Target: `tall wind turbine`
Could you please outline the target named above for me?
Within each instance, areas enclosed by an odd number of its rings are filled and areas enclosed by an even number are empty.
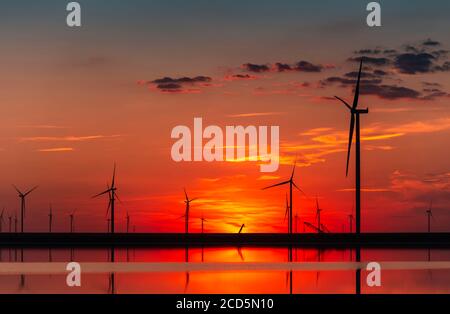
[[[114,166],[111,185],[110,188],[108,185],[107,190],[106,190],[98,194],[93,196],[92,198],[94,198],[107,194],[109,197],[109,201],[108,210],[111,209],[111,233],[114,234],[115,230],[115,200],[118,199],[116,193],[117,189],[115,185],[115,180],[116,166],[114,163]]]
[[[293,187],[297,188],[298,190],[304,194],[304,192],[295,184],[294,179],[296,165],[295,163],[290,177],[289,180],[276,184],[263,188],[263,190],[269,189],[275,187],[284,185],[289,184],[289,233],[292,234],[293,228]]]
[[[21,200],[21,231],[23,234],[24,230],[24,222],[26,203],[25,204],[26,196],[27,196],[37,188],[37,186],[36,186],[24,193],[19,190],[15,185],[13,185],[14,189],[18,192],[18,195]]]
[[[185,199],[185,201],[184,201],[186,205],[184,219],[185,217],[185,233],[188,234],[189,232],[189,217],[190,203],[195,200],[197,200],[197,198],[189,199],[188,195],[186,191],[186,189],[184,189]]]
[[[50,203],[48,218],[49,216],[49,233],[53,232],[52,231],[53,215],[52,210],[52,206]]]
[[[433,217],[432,212],[432,202],[430,202],[430,205],[428,210],[426,210],[428,221],[428,233],[432,232],[431,231],[431,218]]]
[[[5,209],[3,209],[0,215],[0,233],[4,232],[3,231],[4,215]]]
[[[352,106],[342,99],[336,96],[334,97],[342,102],[349,110],[351,115],[350,123],[349,138],[347,156],[346,172],[346,176],[348,176],[348,172],[350,156],[351,146],[353,138],[354,129],[356,128],[356,158],[355,162],[356,164],[355,171],[356,173],[355,178],[356,182],[355,186],[356,202],[356,233],[359,234],[360,233],[361,217],[361,207],[360,196],[361,190],[360,157],[360,114],[368,114],[369,111],[368,108],[364,109],[357,109],[360,91],[360,81],[362,69],[363,60],[362,56],[361,58],[360,66],[355,91],[354,98]]]

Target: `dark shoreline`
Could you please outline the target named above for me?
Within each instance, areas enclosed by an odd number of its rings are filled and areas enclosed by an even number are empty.
[[[450,248],[450,233],[364,233],[359,235],[345,233],[329,234],[295,234],[291,235],[285,234],[256,233],[252,234],[248,233],[241,234],[207,233],[203,234],[195,233],[190,234],[168,233],[132,233],[128,234],[122,233],[110,234],[100,233],[0,233],[0,247],[24,247],[35,248],[58,247],[84,247],[88,248],[115,247],[184,247],[245,246],[279,246],[339,248],[367,247],[380,248]]]

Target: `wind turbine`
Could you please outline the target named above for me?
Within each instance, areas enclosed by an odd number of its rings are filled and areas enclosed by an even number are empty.
[[[14,184],[13,186],[16,191],[17,191],[18,195],[21,200],[21,231],[23,234],[24,230],[24,222],[26,203],[26,196],[27,196],[37,188],[37,186],[36,186],[24,193],[19,190]]]
[[[17,213],[15,213],[14,220],[14,232],[17,233],[18,222]]]
[[[126,232],[129,233],[130,221],[130,216],[127,210],[126,217]]]
[[[200,217],[201,223],[201,232],[203,235],[204,231],[204,222],[208,222],[207,221],[203,216],[203,213],[201,219]]]
[[[98,194],[93,196],[92,198],[96,198],[103,195],[108,194],[109,198],[109,201],[107,213],[108,213],[109,209],[111,209],[111,233],[113,233],[114,235],[115,229],[115,217],[114,219],[115,213],[115,200],[118,199],[116,193],[117,189],[115,185],[115,181],[116,165],[114,164],[111,186],[107,186],[107,190],[104,191]]]
[[[428,210],[426,210],[428,221],[428,233],[432,232],[431,231],[431,218],[433,218],[432,211],[432,202],[431,200],[430,205]]]
[[[245,226],[245,224],[241,224],[243,225],[241,226],[238,233],[240,234]]]
[[[289,205],[287,193],[286,192],[285,208],[285,213],[283,223],[287,220],[285,219],[288,218],[288,223],[289,221]],[[288,228],[287,232],[289,233],[289,222],[287,226]]]
[[[10,216],[8,217],[9,221],[9,233],[13,232],[12,231],[12,216]]]
[[[297,188],[300,192],[304,193],[295,183],[293,179],[294,179],[295,170],[296,166],[296,163],[294,163],[294,166],[289,180],[276,184],[263,188],[263,190],[269,189],[275,187],[284,185],[289,184],[289,233],[292,234],[293,228],[293,218],[292,220],[293,214],[293,187]]]
[[[316,212],[317,228],[320,229],[321,229],[322,225],[321,222],[320,218],[321,220],[321,212],[322,210],[319,205],[318,197],[316,195]]]
[[[76,210],[74,210],[70,215],[69,213],[70,221],[70,233],[73,233],[74,231],[74,217]]]
[[[50,203],[48,218],[49,216],[49,233],[53,232],[52,231],[53,214],[52,211],[52,206]]]
[[[5,209],[3,209],[0,215],[0,233],[4,232],[3,231],[4,215]]]
[[[353,214],[349,214],[348,216],[349,220],[349,227],[350,233],[354,232],[352,231],[353,223],[353,218],[354,220]]]
[[[296,213],[294,217],[295,221],[295,233],[298,233],[298,214]]]
[[[189,232],[189,217],[190,203],[193,201],[199,199],[197,198],[189,199],[188,195],[186,191],[186,189],[184,189],[185,199],[185,201],[184,201],[186,205],[184,219],[185,217],[185,233],[188,234]],[[183,216],[182,217],[183,219]]]
[[[360,198],[361,188],[360,158],[360,114],[368,114],[369,112],[368,108],[364,109],[357,109],[360,91],[360,81],[362,69],[363,60],[362,56],[361,58],[360,66],[355,91],[354,98],[352,106],[342,99],[336,96],[334,97],[342,102],[349,110],[351,115],[349,135],[348,149],[347,153],[346,176],[348,176],[348,172],[350,156],[351,147],[355,125],[356,127],[356,161],[355,159],[356,167],[355,169],[356,173],[355,178],[356,182],[355,186],[356,198],[356,233],[359,234],[361,221],[360,222],[361,206]]]

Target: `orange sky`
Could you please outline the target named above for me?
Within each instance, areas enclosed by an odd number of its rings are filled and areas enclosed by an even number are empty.
[[[110,29],[103,15],[79,32],[54,28],[39,20],[33,30],[26,23],[14,29],[8,20],[3,34],[6,45],[1,62],[0,125],[0,206],[5,206],[8,217],[19,209],[19,200],[10,184],[15,184],[22,189],[40,185],[29,197],[26,230],[46,230],[49,202],[54,205],[56,230],[68,230],[70,212],[76,209],[76,231],[105,231],[107,198],[91,200],[91,196],[105,189],[116,161],[118,194],[123,203],[118,204],[118,230],[124,230],[127,210],[137,231],[170,232],[183,231],[183,187],[187,189],[190,196],[199,198],[191,207],[191,231],[199,231],[201,214],[208,220],[205,226],[207,232],[237,232],[241,224],[245,222],[247,232],[284,232],[287,226],[283,224],[285,187],[262,191],[263,187],[288,178],[296,155],[299,162],[295,180],[307,195],[295,194],[294,208],[301,220],[313,222],[316,194],[323,209],[323,222],[333,231],[348,230],[348,217],[353,207],[354,157],[352,152],[349,178],[344,177],[349,117],[344,106],[330,97],[337,95],[351,101],[353,85],[342,81],[353,77],[344,75],[357,70],[357,63],[348,60],[362,55],[388,59],[386,64],[369,63],[366,72],[383,82],[366,82],[366,93],[360,97],[360,107],[370,107],[370,113],[362,118],[362,231],[424,231],[426,227],[425,211],[432,199],[436,219],[432,230],[449,231],[450,171],[448,157],[448,138],[450,131],[448,61],[444,52],[449,46],[435,26],[426,33],[410,35],[405,25],[397,25],[402,41],[389,26],[369,38],[366,27],[348,27],[333,20],[315,22],[313,30],[308,34],[301,32],[296,41],[285,34],[296,34],[295,29],[311,27],[310,20],[289,20],[284,24],[259,26],[256,13],[247,20],[236,17],[236,24],[246,31],[239,32],[236,25],[228,25],[225,16],[218,21],[201,20],[219,31],[218,39],[201,25],[202,33],[193,19],[179,20],[155,33],[152,23],[170,23],[138,19],[120,29],[122,21]],[[178,125],[192,126],[194,117],[202,117],[204,125],[280,125],[280,169],[274,173],[260,173],[256,162],[174,163],[170,156],[172,128]],[[401,63],[402,57],[408,53],[423,61],[421,54],[430,54],[426,65]],[[195,78],[200,76],[208,77],[206,81],[179,82],[182,77]],[[170,78],[171,86],[158,85],[158,79]],[[290,70],[280,71],[276,63],[290,64]],[[273,13],[273,21],[283,19],[276,9]],[[371,53],[354,53],[361,49],[372,49]],[[211,16],[208,6],[202,14]],[[347,37],[362,39],[351,43]],[[252,68],[248,64],[268,67]],[[345,40],[345,45],[339,44],[338,39]],[[339,78],[338,83],[326,79]],[[395,52],[374,52],[378,49]],[[426,25],[425,19],[416,23]],[[309,64],[298,65],[301,60]]]

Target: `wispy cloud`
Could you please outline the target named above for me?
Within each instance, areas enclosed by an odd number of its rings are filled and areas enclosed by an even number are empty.
[[[70,152],[74,151],[74,148],[68,147],[61,147],[57,148],[48,148],[35,150],[38,152],[45,152],[50,153],[55,152]]]
[[[376,193],[377,192],[391,192],[391,190],[387,188],[361,188],[361,191],[364,192],[372,192]],[[353,188],[345,188],[347,189],[342,189],[336,190],[339,192],[353,192],[356,190]]]
[[[109,139],[122,137],[124,135],[120,135],[119,134],[115,135],[99,135],[77,136],[45,136],[25,137],[19,138],[20,141],[27,142],[57,142],[55,141],[62,142],[79,142],[96,140],[101,139]]]
[[[229,117],[253,117],[266,116],[281,115],[285,113],[286,112],[256,112],[252,113],[246,113],[236,114],[226,115]]]

